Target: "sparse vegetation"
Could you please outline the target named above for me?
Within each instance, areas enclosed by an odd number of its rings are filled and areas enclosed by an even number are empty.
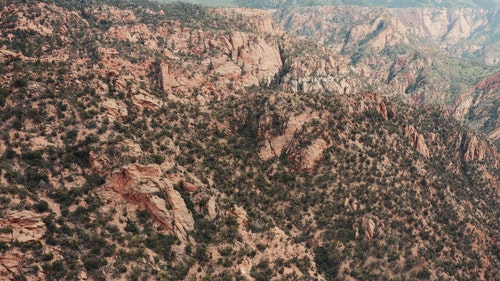
[[[1,18],[1,45],[19,57],[0,57],[0,126],[0,253],[21,259],[23,263],[4,274],[11,279],[35,279],[43,273],[54,280],[92,279],[173,280],[302,280],[354,278],[358,280],[402,279],[498,279],[498,238],[498,160],[483,136],[474,136],[439,106],[407,103],[401,96],[377,93],[378,88],[344,68],[346,77],[334,76],[331,83],[353,83],[353,89],[307,91],[303,84],[296,92],[288,85],[309,71],[308,77],[322,78],[314,63],[333,59],[323,48],[309,42],[252,30],[252,22],[242,20],[243,15],[184,3],[166,4],[115,0],[99,1],[45,1],[9,1],[5,4],[16,13]],[[261,69],[244,62],[241,52],[267,44],[278,54],[283,67],[258,85],[248,86],[244,76],[255,78]],[[241,38],[247,41],[233,53],[216,44],[224,38]],[[425,155],[408,132],[410,126],[424,139],[429,155]],[[29,17],[31,28],[22,29],[15,23]],[[381,51],[394,56],[407,51],[395,48]],[[475,159],[469,159],[471,139],[475,139]],[[182,76],[198,83],[193,87],[183,85]],[[453,61],[449,65],[468,71],[467,65]],[[125,40],[118,36],[122,27],[130,36]],[[219,66],[229,62],[231,71],[224,72]],[[382,22],[373,37],[388,27]],[[163,79],[174,85],[164,89]]]

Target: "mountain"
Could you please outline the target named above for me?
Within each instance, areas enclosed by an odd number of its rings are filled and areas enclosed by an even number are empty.
[[[238,8],[210,9],[186,3],[159,4],[151,2],[109,1],[8,1],[3,1],[0,13],[0,127],[0,280],[366,280],[379,279],[496,280],[500,276],[499,237],[500,165],[498,152],[488,139],[460,124],[442,104],[417,104],[406,94],[377,77],[368,77],[360,65],[316,42],[290,36],[272,20],[273,12]],[[470,95],[486,100],[497,93],[484,90],[497,81],[481,80]],[[483,113],[474,103],[463,112]]]
[[[355,5],[365,7],[375,7],[380,6],[393,8],[414,7],[445,8],[482,8],[486,9],[499,7],[500,2],[497,0],[449,0],[445,1],[439,0],[432,1],[412,0],[399,1],[387,0],[351,0],[347,1],[341,0],[310,0],[306,1],[290,0],[275,0],[271,1],[257,0],[211,0],[207,1],[195,0],[183,1],[210,6],[238,6],[254,8],[259,8],[272,9],[294,7],[328,6],[347,5]],[[175,2],[175,0],[157,0],[164,2]]]
[[[500,72],[484,79],[478,83],[470,90],[456,99],[452,105],[450,110],[458,120],[466,121],[473,128],[485,132],[488,136],[488,138],[494,142],[497,148],[500,148],[500,121],[499,116],[500,96]]]
[[[490,84],[493,88],[485,89],[482,80],[494,80],[500,71],[498,63],[499,46],[498,36],[499,28],[496,16],[498,9],[489,10],[477,9],[446,9],[412,8],[398,9],[346,7],[333,7],[286,9],[275,12],[274,18],[288,33],[321,43],[332,52],[343,54],[362,75],[378,79],[400,92],[404,92],[420,103],[435,103],[444,105],[450,108],[450,112],[473,127],[478,128],[490,136],[491,140],[498,143],[496,112],[496,96],[484,99],[474,99],[478,108],[491,108],[490,113],[466,114],[463,108],[471,105],[458,104],[470,98],[474,89],[481,88],[485,91],[496,92],[494,84]],[[489,124],[477,127],[478,123]]]

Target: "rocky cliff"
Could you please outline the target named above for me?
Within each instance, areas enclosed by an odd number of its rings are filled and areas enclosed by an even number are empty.
[[[485,132],[490,140],[498,145],[500,137],[499,103],[500,83],[500,73],[498,73],[482,80],[471,89],[457,99],[451,107],[451,110],[457,119],[470,122],[475,129],[479,129]]]
[[[394,91],[409,94],[414,101],[421,103],[436,103],[448,106],[453,114],[468,123],[474,128],[479,128],[488,134],[492,134],[495,142],[496,117],[494,113],[484,114],[496,110],[494,95],[496,86],[492,84],[498,72],[498,43],[494,34],[498,33],[498,24],[496,20],[497,9],[457,8],[453,9],[421,8],[368,8],[339,6],[278,10],[273,16],[286,31],[301,37],[318,41],[331,51],[340,53],[350,59],[350,63],[359,75],[372,78],[386,84]],[[484,112],[466,115],[472,108],[472,100]],[[482,94],[478,99],[472,96],[481,91],[490,93],[486,96]],[[319,77],[314,81],[322,81]]]
[[[499,9],[493,9],[489,10],[483,9],[424,9],[407,8],[403,9],[392,9],[391,11],[404,25],[411,33],[421,38],[430,39],[453,56],[462,57],[478,57],[483,63],[494,65],[498,64],[500,59],[497,54],[498,42],[487,34],[493,34],[498,33],[500,27],[495,19]]]

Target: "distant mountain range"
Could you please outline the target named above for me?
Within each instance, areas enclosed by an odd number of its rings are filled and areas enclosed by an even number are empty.
[[[442,8],[459,7],[492,8],[500,6],[500,1],[496,0],[435,0],[431,1],[421,0],[393,1],[395,0],[353,0],[349,1],[345,0],[307,0],[303,1],[295,0],[273,0],[269,1],[261,0],[210,0],[206,1],[196,0],[186,0],[185,2],[195,3],[210,6],[238,6],[256,8],[282,8],[289,7],[310,6],[333,5],[355,5],[369,7],[377,6],[392,7],[438,7]],[[163,2],[177,2],[174,0],[163,0]]]

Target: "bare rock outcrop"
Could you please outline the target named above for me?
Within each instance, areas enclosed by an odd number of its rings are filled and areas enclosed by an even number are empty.
[[[328,148],[328,145],[326,141],[322,139],[315,139],[305,149],[300,149],[295,153],[291,156],[299,170],[305,172],[312,173],[317,164],[323,156],[324,150]]]
[[[110,161],[108,157],[108,156],[103,153],[91,151],[89,153],[89,160],[92,170],[98,174],[102,176],[106,175],[108,172],[108,168],[110,165]]]
[[[23,242],[36,241],[40,240],[44,234],[46,229],[45,224],[42,219],[42,216],[31,211],[24,210],[24,211],[15,212],[13,211],[9,213],[3,218],[0,219],[0,228],[10,228],[12,232],[8,233],[0,233],[0,241],[8,242],[13,241]]]
[[[6,49],[5,46],[1,49],[0,50],[0,60],[3,61],[8,59],[12,59],[17,58],[23,59],[23,57],[22,53],[17,53]]]
[[[306,113],[303,113],[297,116],[291,116],[286,123],[285,128],[283,134],[277,136],[273,136],[268,132],[260,132],[264,134],[266,140],[264,145],[259,152],[259,156],[265,161],[277,156],[280,156],[284,148],[290,144],[293,139],[296,132],[300,131],[305,123],[311,119],[310,115]],[[262,123],[266,123],[270,120],[263,120]],[[265,124],[261,124],[262,126]]]
[[[247,23],[254,28],[262,32],[270,34],[282,34],[283,32],[273,20],[272,17],[273,10],[266,10],[246,8],[229,8],[225,9],[219,9],[216,11],[222,14],[228,18],[233,17],[244,17]]]
[[[454,102],[449,108],[455,118],[462,121],[466,121],[473,120],[474,127],[480,128],[487,134],[489,139],[494,142],[500,139],[500,106],[497,101],[499,100],[500,96],[500,72],[485,78],[475,85],[472,89],[456,98]]]
[[[497,159],[498,159],[499,155],[495,148],[490,145],[487,141],[479,139],[478,137],[471,133],[466,133],[462,140],[461,149],[463,153],[465,161],[476,161],[474,160],[480,161],[486,158],[487,155],[490,155]]]
[[[234,208],[233,213],[236,217],[236,220],[238,224],[240,227],[246,225],[248,222],[248,218],[247,213],[242,207],[235,205]]]
[[[206,210],[208,218],[213,219],[215,219],[217,215],[216,204],[215,198],[211,196],[207,203],[206,208]]]
[[[135,106],[142,110],[147,108],[148,109],[149,109],[155,110],[159,108],[163,105],[163,102],[159,99],[155,97],[143,90],[140,90],[139,92],[133,95],[132,96],[132,100]]]
[[[188,192],[193,193],[191,192],[195,192],[199,189],[198,188],[196,185],[186,181],[182,179],[180,183],[181,183],[182,187]]]
[[[172,183],[162,177],[161,169],[156,165],[140,166],[142,165],[130,165],[121,168],[115,171],[107,178],[105,186],[113,190],[125,198],[129,202],[149,211],[155,220],[157,222],[164,226],[166,230],[176,235],[182,240],[188,239],[186,232],[194,230],[194,220],[192,214],[188,208],[179,192],[173,188]]]
[[[378,106],[378,111],[381,115],[384,120],[387,120],[388,118],[388,114],[387,109],[385,103],[381,101]]]
[[[465,145],[466,149],[464,155],[465,161],[482,160],[485,156],[485,152],[484,148],[480,143],[477,137],[475,136],[467,136],[466,144]]]
[[[170,47],[163,50],[165,57],[156,67],[159,85],[164,93],[180,93],[186,96],[190,97],[195,88],[197,93],[205,95],[224,94],[228,90],[226,85],[231,84],[231,90],[247,86],[258,85],[262,83],[269,83],[281,69],[282,63],[279,48],[275,40],[271,40],[268,36],[253,34],[241,31],[234,31],[222,34],[193,30],[174,25],[173,27],[160,31],[165,37],[165,41],[171,42]],[[254,23],[265,29],[272,28],[269,13],[262,13],[257,16],[250,16],[261,18]],[[200,62],[194,63],[181,59],[182,54],[192,54],[200,57]],[[228,11],[223,10],[221,14],[229,14]],[[212,54],[207,57],[207,53]]]
[[[416,148],[416,150],[424,156],[424,157],[429,158],[430,156],[430,152],[425,142],[425,139],[423,135],[418,133],[412,125],[406,127],[405,131],[405,135],[409,140],[412,146]]]
[[[20,274],[22,269],[21,264],[23,261],[23,254],[19,252],[10,252],[0,255],[0,281],[16,280],[16,279]]]
[[[115,100],[116,99],[108,99],[104,101],[103,101],[102,105],[108,114],[110,116],[114,119],[122,120],[128,116],[128,111],[126,106],[124,102]]]
[[[375,224],[372,219],[363,219],[362,226],[364,230],[365,236],[368,239],[373,239],[375,231]]]
[[[187,208],[186,204],[181,195],[178,191],[172,188],[168,188],[166,192],[169,204],[172,208],[172,214],[174,222],[175,229],[184,234],[188,231],[194,231],[194,220],[191,211]]]

